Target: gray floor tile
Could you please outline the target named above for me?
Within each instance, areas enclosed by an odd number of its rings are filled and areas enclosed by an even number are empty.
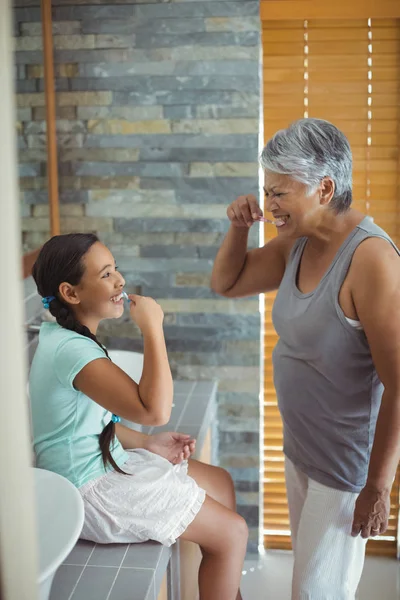
[[[185,411],[180,422],[180,427],[187,425],[197,425],[203,422],[205,414],[208,407],[207,396],[206,399],[200,399],[197,401],[191,401],[190,406]]]
[[[183,407],[187,399],[188,395],[187,393],[179,393],[175,392],[174,394],[173,401],[177,409],[178,407],[182,408]]]
[[[169,422],[168,424],[160,427],[154,427],[154,428],[151,432],[151,434],[155,434],[165,432],[175,431],[176,429],[176,424],[172,422],[173,423]]]
[[[194,382],[190,381],[175,381],[174,384],[174,393],[177,394],[186,394],[192,391],[194,384]]]
[[[116,580],[110,595],[109,600],[155,600],[155,592],[153,570],[148,570],[122,568],[119,572]],[[84,600],[90,600],[88,598]]]
[[[180,433],[183,433],[189,435],[194,438],[197,439],[198,437],[200,428],[199,425],[179,425],[178,429]]]
[[[87,566],[84,570],[73,595],[72,595],[71,600],[107,600],[108,595],[115,579],[118,569],[111,567],[91,567]]]
[[[146,568],[155,569],[160,559],[161,555],[164,550],[162,544],[152,541],[140,544],[131,544],[123,562],[123,567]]]
[[[63,564],[78,565],[85,565],[96,543],[92,542],[83,540],[79,540],[74,548],[69,555],[65,560]]]
[[[117,567],[121,566],[122,561],[126,553],[129,544],[103,544],[105,545],[98,544],[90,558],[88,565],[95,566]]]
[[[216,382],[214,381],[199,381],[201,382],[197,382],[193,391],[193,394],[199,394],[210,395],[212,392],[214,388]]]
[[[78,579],[82,572],[83,566],[61,565],[55,575],[50,595],[50,600],[68,600],[73,589]]]

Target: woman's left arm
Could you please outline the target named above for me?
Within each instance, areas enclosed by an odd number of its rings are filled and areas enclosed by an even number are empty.
[[[382,534],[387,529],[390,510],[390,493],[400,458],[400,257],[388,242],[380,238],[370,238],[359,246],[354,256],[349,275],[351,291],[355,308],[365,332],[370,348],[374,364],[380,379],[384,386],[384,392],[377,422],[375,436],[370,461],[367,482],[357,500],[354,517],[352,534],[356,536],[360,533],[363,538]]]

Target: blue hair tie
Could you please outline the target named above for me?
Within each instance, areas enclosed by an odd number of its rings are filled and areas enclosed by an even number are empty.
[[[119,423],[121,420],[122,419],[118,416],[114,414],[112,414],[111,422],[112,421],[114,423]]]
[[[49,309],[50,302],[55,299],[55,296],[47,296],[42,298],[42,302],[45,309]]]

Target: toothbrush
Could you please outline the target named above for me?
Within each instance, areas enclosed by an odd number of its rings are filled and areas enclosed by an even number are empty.
[[[128,302],[132,302],[131,301],[128,296],[128,294],[124,291],[123,290],[122,295],[127,301],[128,299]]]
[[[260,217],[259,216],[258,221],[263,222],[269,223],[271,224],[275,224],[275,221],[273,221],[265,217]]]
[[[275,220],[271,220],[265,217],[260,217],[259,216],[258,221],[263,222],[269,223],[275,225],[277,225],[278,222],[282,222],[281,221],[280,219]]]

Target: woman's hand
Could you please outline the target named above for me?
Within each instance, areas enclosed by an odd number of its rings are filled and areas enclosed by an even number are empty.
[[[388,526],[388,522],[390,511],[390,490],[379,491],[370,487],[366,486],[360,493],[356,502],[352,531],[352,536],[357,537],[361,532],[361,537],[366,539],[370,537],[381,535],[385,532]]]
[[[240,196],[233,202],[229,206],[227,210],[227,215],[233,225],[239,228],[248,228],[252,226],[254,222],[264,215],[254,195],[250,194],[246,196]]]
[[[148,436],[144,448],[149,451],[159,455],[166,459],[173,464],[179,464],[190,457],[195,451],[196,440],[192,439],[189,435],[173,432],[166,432]]]

